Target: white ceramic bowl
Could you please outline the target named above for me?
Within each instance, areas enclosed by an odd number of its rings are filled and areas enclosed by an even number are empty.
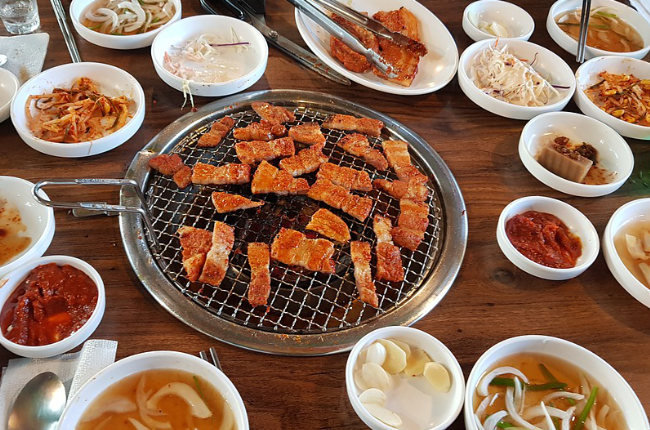
[[[48,69],[33,77],[23,84],[18,91],[11,105],[11,117],[13,124],[22,140],[34,149],[45,154],[61,157],[75,158],[96,155],[110,150],[124,143],[134,135],[142,124],[145,114],[145,101],[143,89],[134,77],[122,69],[102,63],[83,62],[81,63],[69,63]],[[28,127],[25,112],[25,106],[29,96],[49,92],[56,87],[70,88],[74,84],[75,80],[82,77],[88,77],[98,84],[99,89],[102,93],[112,97],[123,95],[134,101],[135,105],[127,122],[122,128],[108,135],[95,140],[77,143],[59,143],[47,141],[34,136]]]
[[[90,277],[97,287],[98,295],[96,306],[87,322],[78,330],[62,340],[51,344],[39,346],[26,346],[17,344],[6,339],[0,330],[0,344],[13,353],[24,357],[35,358],[43,358],[50,357],[64,353],[78,346],[91,336],[101,321],[105,308],[105,293],[103,281],[97,271],[89,264],[84,261],[74,257],[64,256],[46,256],[31,261],[19,267],[0,280],[0,285],[4,285],[0,290],[0,309],[2,309],[7,299],[32,270],[38,266],[54,262],[58,265],[69,265],[80,270]]]
[[[630,223],[642,221],[646,222],[650,221],[650,198],[645,198],[632,201],[620,207],[611,217],[607,225],[603,234],[602,241],[603,252],[608,268],[621,286],[637,300],[646,306],[650,308],[650,289],[638,280],[627,268],[621,259],[614,245],[614,239],[619,231]]]
[[[102,370],[83,385],[73,398],[69,400],[59,422],[58,429],[66,430],[75,428],[86,408],[103,392],[111,385],[131,375],[151,369],[176,369],[192,373],[202,378],[212,385],[226,400],[234,413],[237,430],[249,430],[248,418],[245,407],[240,395],[233,384],[224,373],[209,363],[197,357],[174,351],[152,351],[131,356],[118,361]]]
[[[528,40],[532,34],[535,28],[534,21],[528,12],[521,8],[509,2],[498,0],[480,0],[469,4],[465,9],[463,14],[462,23],[463,30],[472,40],[477,41],[496,38],[497,37],[478,28],[478,25],[482,20],[489,23],[496,22],[503,26],[508,32],[508,38],[523,40]]]
[[[644,47],[639,50],[631,52],[612,52],[594,48],[587,46],[585,52],[586,59],[602,56],[608,56],[612,55],[642,59],[650,49],[650,23],[634,9],[614,0],[593,0],[591,4],[592,10],[599,7],[607,7],[615,11],[615,14],[634,27],[639,33],[643,39],[644,43]],[[577,54],[577,41],[567,34],[559,27],[555,21],[555,17],[564,12],[581,8],[582,4],[581,0],[558,0],[551,7],[547,16],[546,27],[549,34],[554,41],[562,48],[573,55]]]
[[[85,40],[96,45],[108,48],[124,50],[141,48],[146,47],[151,45],[154,39],[161,30],[169,26],[173,23],[181,19],[182,11],[182,7],[181,0],[173,0],[175,12],[169,21],[163,25],[144,33],[129,35],[118,35],[106,34],[95,31],[83,25],[81,21],[89,5],[96,2],[96,0],[73,0],[70,5],[70,16],[75,29]]]
[[[9,205],[17,208],[20,213],[21,221],[26,227],[26,231],[22,235],[31,237],[32,240],[28,248],[0,267],[0,277],[29,261],[42,256],[50,245],[55,231],[55,219],[53,209],[37,202],[33,195],[33,183],[17,177],[0,176],[0,199],[5,199]],[[47,195],[41,189],[41,197],[48,199]]]
[[[233,94],[245,90],[258,81],[265,71],[268,57],[268,46],[262,34],[250,24],[232,17],[217,15],[201,15],[183,19],[161,31],[154,41],[151,48],[151,54],[155,70],[160,78],[171,87],[183,92],[183,79],[173,74],[163,66],[165,52],[173,45],[179,45],[202,34],[209,34],[220,35],[225,39],[230,40],[233,29],[241,40],[249,42],[249,49],[254,50],[253,54],[256,58],[256,62],[248,72],[241,77],[228,81],[216,83],[204,83],[188,81],[189,91],[194,95],[210,97],[217,97]]]
[[[601,122],[586,116],[569,112],[552,112],[537,116],[528,122],[522,131],[519,142],[519,155],[522,162],[529,172],[542,183],[556,190],[572,195],[584,197],[595,197],[605,195],[613,192],[623,185],[633,171],[634,163],[634,156],[626,141],[612,129]],[[568,180],[557,175],[548,170],[537,161],[536,157],[543,144],[554,136],[565,136],[576,142],[586,142],[593,146],[598,152],[599,166],[608,170],[616,172],[615,180],[611,183],[600,185],[587,185]]]
[[[543,279],[554,280],[564,280],[576,277],[585,271],[595,260],[599,251],[599,240],[598,235],[592,223],[579,211],[567,203],[551,198],[539,196],[527,196],[513,201],[504,208],[499,218],[497,228],[497,241],[501,250],[508,259],[520,269],[532,275]],[[578,259],[575,267],[564,269],[547,267],[529,259],[519,252],[510,241],[507,236],[505,227],[508,220],[514,216],[530,210],[552,214],[559,218],[569,229],[572,233],[579,237],[582,243],[582,254]]]
[[[402,430],[444,430],[459,416],[462,407],[465,382],[462,370],[456,358],[444,344],[430,334],[414,328],[398,326],[391,326],[374,330],[359,340],[352,349],[347,361],[345,373],[347,394],[354,410],[362,421],[373,430],[394,430],[371,415],[359,400],[358,396],[362,393],[355,384],[353,374],[359,354],[376,340],[389,338],[403,341],[411,346],[420,348],[426,352],[431,359],[442,364],[451,373],[452,385],[449,393],[435,393],[435,397],[424,393],[408,384],[402,384],[400,388],[411,387],[400,392],[404,394],[387,400],[386,407],[399,414],[403,421]],[[422,426],[417,426],[419,420]],[[417,416],[417,420],[412,417]]]
[[[20,86],[20,84],[16,76],[12,73],[4,68],[0,68],[0,122],[4,122],[10,115],[10,109],[11,103]]]
[[[646,140],[650,139],[650,126],[643,126],[626,122],[607,113],[595,105],[583,91],[601,80],[597,75],[603,71],[615,74],[632,74],[640,79],[650,79],[650,64],[646,61],[622,57],[610,56],[594,58],[586,62],[579,67],[575,74],[577,84],[574,99],[580,110],[585,114],[607,124],[620,134],[627,137]]]
[[[468,98],[484,109],[495,114],[509,118],[527,120],[543,113],[562,110],[571,98],[575,90],[576,85],[575,78],[571,69],[559,56],[545,48],[527,41],[510,39],[503,40],[487,39],[475,43],[469,46],[461,55],[458,71],[458,80],[461,88]],[[552,103],[538,107],[519,106],[499,100],[481,91],[473,82],[470,71],[474,58],[491,44],[496,44],[500,47],[507,45],[510,51],[518,58],[530,60],[536,57],[534,69],[552,84],[564,86],[569,88],[560,90],[561,97]]]
[[[370,71],[363,73],[355,73],[347,69],[330,54],[330,34],[296,8],[295,13],[295,22],[301,36],[307,45],[326,65],[352,81],[371,89],[392,94],[405,95],[418,95],[431,93],[444,87],[454,78],[458,65],[458,49],[453,37],[443,22],[426,7],[415,0],[349,0],[345,4],[358,11],[367,12],[370,16],[379,11],[395,10],[401,7],[405,7],[414,14],[420,24],[420,39],[427,48],[428,54],[421,58],[416,75],[410,87],[406,87],[388,81],[377,76]]]
[[[601,388],[607,391],[620,408],[629,429],[649,429],[648,419],[641,403],[631,387],[621,375],[610,365],[594,353],[574,343],[555,337],[536,335],[526,335],[507,339],[494,345],[481,356],[474,366],[468,378],[466,387],[464,419],[466,430],[479,430],[473,417],[473,398],[478,382],[485,372],[492,369],[505,358],[516,354],[527,353],[542,354],[563,360],[582,370],[598,383]]]

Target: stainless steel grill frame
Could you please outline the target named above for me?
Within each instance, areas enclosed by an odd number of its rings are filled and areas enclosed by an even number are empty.
[[[153,217],[154,232],[161,243],[161,252],[154,252],[143,233],[141,221],[133,214],[120,214],[120,228],[127,255],[135,272],[145,287],[166,310],[195,329],[225,342],[249,349],[282,355],[319,355],[346,351],[363,335],[376,328],[388,325],[412,324],[431,310],[451,287],[462,262],[467,240],[467,224],[464,201],[453,176],[442,160],[424,140],[398,122],[376,111],[330,95],[290,90],[273,90],[242,94],[211,103],[175,121],[154,137],[134,159],[125,176],[140,183]],[[399,284],[375,281],[380,302],[377,309],[360,302],[357,298],[348,246],[336,245],[337,272],[333,274],[305,272],[297,268],[272,263],[272,287],[268,308],[251,308],[245,298],[250,274],[246,256],[246,242],[255,241],[270,242],[281,227],[291,227],[302,231],[312,213],[325,205],[302,196],[255,195],[253,199],[267,202],[260,209],[218,215],[210,202],[211,191],[223,189],[251,197],[249,186],[212,187],[199,185],[179,191],[171,179],[150,171],[147,166],[148,154],[177,152],[189,166],[199,161],[215,164],[237,161],[231,136],[214,149],[199,149],[193,144],[214,120],[230,114],[236,121],[236,128],[259,119],[249,106],[255,100],[266,101],[295,109],[296,123],[315,120],[322,121],[331,113],[343,113],[380,119],[386,124],[382,139],[370,139],[376,147],[383,138],[409,141],[413,161],[430,177],[429,226],[419,250],[412,252],[404,249],[402,253],[406,276],[405,282]],[[226,278],[219,288],[199,283],[191,283],[183,276],[179,243],[175,233],[180,225],[190,225],[211,230],[213,220],[223,221],[235,227],[235,244]],[[372,214],[387,214],[395,221],[399,213],[399,202],[382,192],[374,190],[367,195],[374,200],[371,216],[363,223],[336,210],[350,227],[353,240],[362,239],[373,243]],[[334,145],[344,132],[323,129],[328,141],[324,150],[331,162],[368,171],[372,178],[396,179],[392,171],[380,172]],[[125,190],[121,193],[121,204],[131,204],[136,197]],[[306,176],[313,184],[314,174]]]

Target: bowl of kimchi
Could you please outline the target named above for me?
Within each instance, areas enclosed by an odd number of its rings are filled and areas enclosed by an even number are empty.
[[[83,62],[62,65],[46,70],[27,81],[18,91],[11,105],[11,119],[21,139],[35,150],[53,156],[74,158],[96,155],[110,150],[124,143],[134,135],[142,124],[145,113],[145,102],[143,89],[134,77],[122,69],[110,65],[99,63]]]

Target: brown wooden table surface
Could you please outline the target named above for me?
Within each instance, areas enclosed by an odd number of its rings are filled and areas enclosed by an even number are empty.
[[[623,203],[648,195],[650,189],[630,180],[613,195],[592,199],[567,196],[542,185],[527,172],[517,156],[518,139],[525,122],[498,117],[477,107],[461,92],[456,78],[439,92],[412,98],[381,93],[354,84],[348,88],[331,82],[303,68],[271,47],[266,73],[250,90],[289,88],[328,92],[367,105],[393,117],[423,136],[442,157],[456,177],[465,198],[469,222],[469,238],[465,259],[456,282],[441,303],[414,327],[427,331],[445,343],[458,358],[466,377],[479,356],[492,345],[508,337],[527,334],[545,334],[567,339],[590,349],[615,367],[631,384],[647,411],[650,407],[650,311],[631,297],[612,277],[601,254],[584,275],[566,282],[546,281],[530,276],[513,266],[500,251],[494,238],[497,219],[504,206],[514,199],[532,194],[560,198],[585,213],[601,235],[611,214]],[[119,340],[118,358],[146,351],[171,349],[194,354],[215,344],[224,369],[242,394],[252,429],[353,429],[365,427],[349,405],[345,389],[344,370],[347,354],[323,357],[299,358],[269,356],[226,345],[193,330],[163,310],[138,282],[124,253],[116,217],[75,218],[63,210],[57,210],[55,236],[46,254],[63,254],[83,258],[99,271],[106,285],[107,304],[104,318],[93,337]],[[109,63],[121,67],[136,77],[144,88],[147,112],[143,126],[131,140],[106,154],[80,159],[57,158],[36,152],[22,142],[9,120],[0,125],[0,173],[36,181],[46,178],[122,177],[134,154],[165,126],[181,115],[182,94],[164,84],[154,72],[149,48],[129,51],[108,50],[88,43],[76,35],[83,60]],[[44,69],[71,61],[48,1],[39,0],[42,28],[51,38]],[[428,1],[423,2],[448,26],[461,52],[472,42],[461,29],[462,12],[468,1]],[[545,30],[545,20],[551,1],[517,0],[535,18],[536,28],[531,41],[555,51],[575,69],[575,60],[552,41]],[[292,40],[302,43],[294,23],[292,6],[280,0],[267,1],[269,23]],[[632,178],[650,170],[650,145],[627,138],[637,160]],[[75,192],[74,200],[116,201],[116,192],[110,188]],[[184,17],[203,13],[197,0],[183,0]],[[0,349],[0,365],[5,365],[12,355]],[[465,428],[461,417],[450,428]],[[199,107],[211,99],[195,98]],[[566,110],[578,111],[572,101]]]

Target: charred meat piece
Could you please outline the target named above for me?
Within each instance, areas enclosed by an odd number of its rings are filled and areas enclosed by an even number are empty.
[[[373,227],[377,240],[376,250],[377,260],[377,271],[376,276],[378,280],[384,280],[394,282],[400,282],[404,280],[404,270],[402,264],[401,256],[399,248],[393,244],[391,234],[392,225],[389,219],[375,214]]]
[[[192,170],[189,166],[183,165],[173,176],[174,181],[180,190],[181,189],[188,187],[192,182],[191,178],[192,174]]]
[[[275,260],[288,265],[299,266],[311,271],[316,271],[328,273],[333,273],[335,270],[335,263],[332,257],[334,253],[334,247],[331,241],[323,239],[309,239],[302,233],[292,229],[282,228],[279,233],[275,237],[271,246],[271,257]]]
[[[351,241],[350,246],[351,259],[354,265],[354,277],[360,300],[375,307],[378,307],[378,300],[370,266],[371,256],[371,247],[369,243],[360,241]]]
[[[182,263],[188,279],[193,282],[197,281],[203,268],[207,254],[211,247],[212,241],[212,235],[209,231],[188,226],[181,226],[177,232],[179,236],[182,252]]]
[[[287,132],[286,128],[281,124],[273,123],[262,119],[260,122],[254,122],[243,128],[235,128],[233,131],[233,136],[239,140],[261,140],[268,141],[276,138],[285,136]]]
[[[251,271],[251,277],[247,297],[249,303],[252,307],[266,305],[270,292],[270,272],[269,268],[270,262],[270,252],[269,245],[265,243],[254,243],[248,243],[248,260]]]
[[[386,159],[379,150],[371,147],[367,137],[361,134],[355,133],[353,134],[349,134],[341,138],[337,143],[337,145],[347,152],[355,156],[363,159],[367,163],[373,166],[378,170],[382,171],[388,169],[388,163]]]
[[[353,116],[341,114],[333,114],[321,126],[328,129],[335,129],[347,131],[354,131],[366,134],[370,136],[377,137],[381,136],[381,131],[384,125],[382,121],[368,118],[358,118]]]
[[[348,242],[351,238],[347,224],[339,217],[327,209],[321,208],[313,214],[309,222],[305,228],[320,233],[320,234],[338,242]]]
[[[398,180],[396,181],[392,181],[381,179],[374,179],[373,184],[376,188],[386,192],[398,200],[407,199],[418,202],[424,201],[427,199],[429,191],[426,184],[416,179],[411,178],[407,181]]]
[[[374,19],[380,22],[391,31],[400,33],[415,41],[420,41],[419,30],[419,23],[417,19],[409,10],[404,7],[400,7],[398,10],[386,11],[378,11],[373,16]]]
[[[247,164],[241,164],[231,163],[220,166],[216,166],[199,162],[193,167],[191,180],[193,184],[210,185],[241,184],[250,182],[250,175],[251,167]]]
[[[382,146],[389,165],[395,172],[400,180],[407,181],[410,179],[424,183],[428,182],[428,178],[423,174],[412,164],[408,149],[408,144],[403,141],[393,141],[390,140],[382,142]]]
[[[321,201],[354,217],[361,221],[365,220],[369,214],[372,208],[372,199],[357,196],[352,194],[345,188],[337,185],[326,179],[319,179],[309,188],[308,197],[316,200]]]
[[[320,166],[317,176],[318,179],[325,179],[329,180],[335,184],[350,190],[371,191],[372,189],[372,183],[367,172],[354,169],[329,163],[325,163]]]
[[[330,35],[330,49],[332,56],[342,63],[345,68],[356,73],[365,73],[371,69],[371,64],[364,55],[361,54],[354,51],[340,40]]]
[[[255,141],[240,141],[235,144],[236,153],[241,162],[247,164],[256,164],[264,160],[268,161],[280,157],[294,156],[295,152],[294,143],[292,137],[286,137],[268,141],[259,140]]]
[[[306,194],[310,188],[308,182],[302,178],[295,178],[288,172],[277,168],[263,160],[255,172],[251,185],[251,190],[253,194],[273,193],[278,195],[297,194]]]
[[[240,195],[223,192],[213,192],[211,196],[212,201],[218,213],[226,213],[241,210],[255,208],[264,205],[264,202],[256,202]]]
[[[279,164],[281,168],[289,172],[293,176],[299,176],[316,171],[322,164],[329,159],[322,153],[322,149],[319,147],[311,147],[299,151],[297,155],[280,160]]]
[[[315,122],[307,123],[294,126],[289,129],[289,137],[293,138],[295,141],[311,145],[317,145],[321,147],[326,143],[326,139],[322,132],[319,124]]]
[[[224,278],[228,268],[229,262],[229,256],[234,244],[234,229],[230,226],[219,221],[215,221],[212,237],[212,245],[206,256],[205,263],[198,281],[218,287]]]
[[[178,154],[159,154],[148,161],[149,168],[152,168],[160,173],[165,176],[172,176],[184,166],[185,166],[181,158]]]
[[[425,232],[428,226],[428,205],[421,202],[416,202],[403,198],[400,202],[400,214],[398,220],[398,226],[393,228],[391,232],[393,238],[396,243],[413,251],[417,249],[420,243],[424,238]]]
[[[227,116],[214,122],[211,127],[209,131],[200,137],[197,143],[197,147],[216,147],[223,139],[234,126],[235,122],[231,117]]]
[[[251,106],[256,113],[263,119],[271,123],[282,124],[286,122],[290,122],[295,121],[295,116],[292,112],[285,108],[280,106],[276,106],[266,102],[252,102]]]

